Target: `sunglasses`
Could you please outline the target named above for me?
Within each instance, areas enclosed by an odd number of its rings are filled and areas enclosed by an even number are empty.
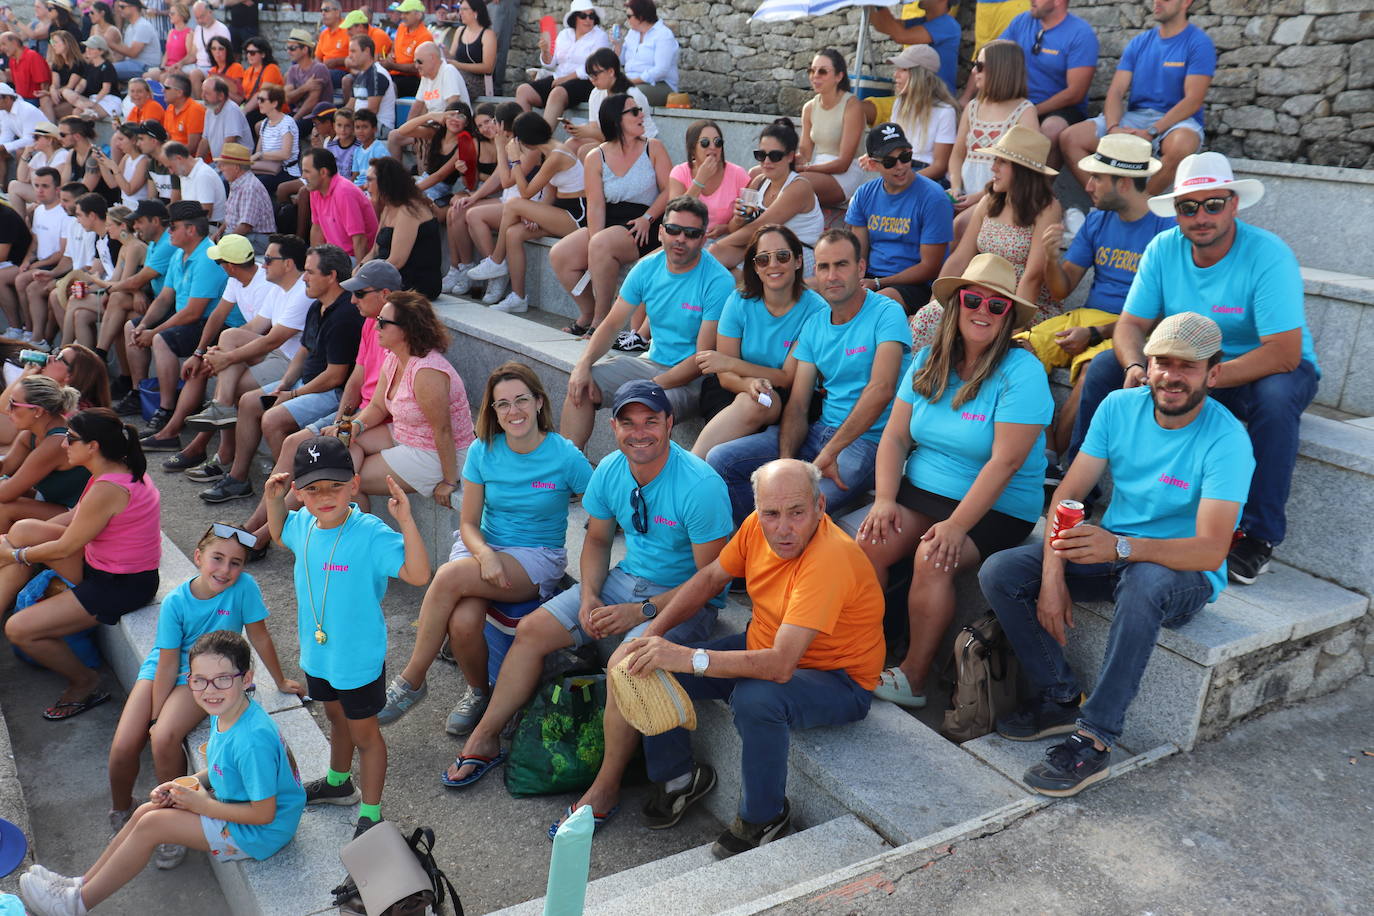
[[[389,326],[400,326],[399,322],[394,320],[377,317],[375,320],[375,324],[379,330]]]
[[[986,65],[984,61],[979,60],[972,63],[972,67],[974,71],[979,73],[984,72]]]
[[[1043,48],[1043,42],[1045,35],[1045,30],[1041,29],[1038,33],[1030,51],[1034,55],[1040,54]]]
[[[892,156],[886,156],[879,160],[882,166],[889,169],[893,168],[899,163],[905,164],[910,163],[913,159],[913,154],[911,150],[907,150]]]
[[[698,146],[704,150],[712,146],[718,149],[723,148],[724,144],[723,138],[719,137],[713,138],[699,138],[698,142]]]
[[[793,259],[793,251],[786,249],[769,252],[759,252],[752,258],[754,265],[758,268],[765,268],[772,263],[783,265],[789,264]]]
[[[257,539],[252,533],[225,523],[212,523],[203,537],[213,534],[217,538],[236,540],[251,551],[256,545]]]
[[[262,48],[254,47],[250,47],[245,49],[245,54],[261,54],[265,52]]]
[[[622,116],[626,115],[638,117],[642,114],[644,109],[638,106],[628,108],[622,112]]]
[[[595,18],[595,13],[589,11],[573,12],[572,17],[579,20],[590,20]]]
[[[74,445],[86,441],[69,430],[64,437],[67,445]]]
[[[822,67],[811,67],[807,69],[808,75],[817,76],[817,75],[822,76],[831,74],[834,71],[830,69]]]
[[[283,261],[290,260],[290,258],[283,256],[276,256],[264,255],[262,259],[264,263],[270,263],[278,261]]]
[[[1232,198],[1228,196],[1208,198],[1202,201],[1190,200],[1175,201],[1175,207],[1176,213],[1181,216],[1192,217],[1196,215],[1199,209],[1203,209],[1208,215],[1217,215],[1223,211]]]
[[[55,359],[65,365],[70,370],[75,369],[74,364],[71,359],[58,354]]]
[[[12,400],[9,406],[11,411],[16,408],[25,408],[44,409],[37,405],[25,402],[21,402],[16,400]]]
[[[247,672],[236,672],[236,673],[207,678],[199,676],[190,676],[187,680],[187,685],[193,692],[202,692],[212,685],[217,689],[222,690],[229,689],[237,678],[241,677]]]
[[[636,532],[642,535],[648,534],[649,514],[647,502],[641,493],[641,488],[637,487],[632,490],[630,497],[632,512],[632,523]]]
[[[987,310],[992,316],[1000,316],[1007,312],[1014,304],[1013,300],[1004,296],[985,296],[963,288],[959,293],[959,299],[962,306],[971,311],[977,311],[981,305],[986,304]]]
[[[306,47],[304,45],[288,43],[285,47],[287,51],[301,50]]]
[[[666,222],[661,224],[661,228],[671,237],[676,237],[684,234],[686,238],[692,240],[700,239],[705,234],[705,229],[697,227],[688,227]]]
[[[761,163],[766,160],[775,163],[782,161],[788,153],[781,150],[771,150],[767,151],[760,149],[754,149],[753,156],[756,161]]]

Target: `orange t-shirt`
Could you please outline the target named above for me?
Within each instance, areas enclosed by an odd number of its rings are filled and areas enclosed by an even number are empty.
[[[386,57],[390,55],[392,50],[393,44],[391,37],[382,29],[375,27],[369,26],[369,37],[373,40],[375,48],[375,57],[380,58]]]
[[[234,83],[241,83],[245,71],[241,64],[234,62],[222,73],[212,66],[210,75],[219,76]]]
[[[262,67],[256,67],[245,69],[240,82],[246,99],[263,86],[273,84],[284,87],[285,81],[282,72],[277,64],[273,63]]]
[[[315,56],[321,63],[331,58],[344,58],[348,55],[349,43],[349,36],[347,30],[341,27],[324,30],[318,37],[315,52]]]
[[[398,27],[393,47],[393,59],[398,63],[414,64],[416,47],[428,41],[435,41],[428,27],[422,24],[413,31],[403,24]]]
[[[205,109],[202,104],[194,100],[186,100],[180,110],[168,107],[162,120],[171,141],[187,144],[191,134],[204,134]]]
[[[746,646],[751,650],[772,648],[780,625],[790,624],[818,631],[799,661],[798,667],[817,670],[844,670],[862,689],[876,688],[886,652],[883,631],[884,597],[871,564],[859,546],[825,514],[802,555],[789,561],[778,557],[767,543],[756,512],[751,514],[717,557],[722,567],[734,577],[745,576],[747,591],[753,603],[753,615],[747,631]]]
[[[141,105],[133,106],[128,114],[127,121],[131,123],[140,123],[146,120],[155,120],[160,122],[164,120],[165,108],[151,97]]]

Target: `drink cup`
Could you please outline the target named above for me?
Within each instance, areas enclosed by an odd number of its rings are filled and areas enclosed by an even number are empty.
[[[198,778],[193,775],[187,775],[173,779],[173,783],[186,789],[193,791],[201,791],[201,784]]]

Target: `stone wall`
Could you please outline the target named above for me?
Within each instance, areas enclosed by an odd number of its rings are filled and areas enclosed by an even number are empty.
[[[1194,0],[1192,20],[1209,33],[1219,49],[1218,71],[1208,101],[1209,146],[1229,154],[1251,158],[1374,169],[1374,0]],[[859,16],[853,11],[784,24],[761,24],[748,21],[759,0],[662,0],[659,12],[682,40],[681,80],[698,108],[796,115],[809,94],[804,73],[816,48],[835,46],[851,57],[856,42]],[[1092,90],[1092,103],[1096,112],[1125,43],[1150,24],[1148,3],[1116,0],[1074,0],[1072,10],[1095,26],[1101,40],[1102,56]],[[514,37],[507,80],[510,86],[523,79],[523,68],[535,59],[538,18],[563,3],[523,3]],[[305,19],[317,23],[317,14],[282,7],[263,10],[263,20],[282,32]],[[867,60],[880,62],[897,48],[874,31]],[[970,36],[973,3],[958,12]],[[612,21],[620,18],[615,4],[605,7]],[[887,76],[889,69],[884,63],[876,72]]]

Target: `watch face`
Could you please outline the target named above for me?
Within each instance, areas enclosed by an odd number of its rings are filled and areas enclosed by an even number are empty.
[[[657,613],[657,607],[652,601],[645,601],[642,605],[642,613],[645,618],[653,618]]]

